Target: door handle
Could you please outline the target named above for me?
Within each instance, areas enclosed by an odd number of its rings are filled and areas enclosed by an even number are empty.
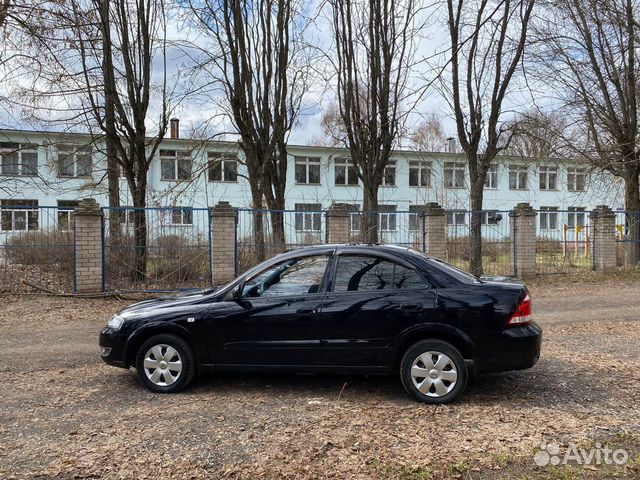
[[[418,303],[404,303],[400,305],[401,310],[405,310],[414,311],[423,309],[422,308],[422,304]]]
[[[303,308],[299,308],[296,312],[298,314],[313,314],[317,313],[317,309],[314,307],[301,307]]]

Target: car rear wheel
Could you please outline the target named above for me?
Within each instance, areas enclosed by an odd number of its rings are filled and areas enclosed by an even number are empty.
[[[145,387],[152,391],[160,393],[173,393],[181,390],[190,384],[195,375],[195,359],[192,349],[186,341],[178,336],[170,334],[161,334],[150,338],[142,344],[137,353],[136,366],[138,377]]]
[[[453,402],[460,396],[466,387],[468,376],[467,368],[463,357],[458,350],[449,343],[439,340],[422,340],[411,346],[405,353],[401,361],[400,374],[403,385],[409,394],[419,401],[430,404],[445,404]]]

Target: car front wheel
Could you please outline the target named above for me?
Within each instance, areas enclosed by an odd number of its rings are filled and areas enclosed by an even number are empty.
[[[449,343],[439,340],[423,340],[413,344],[405,353],[400,364],[400,374],[403,385],[409,394],[419,401],[430,404],[445,404],[453,402],[460,396],[466,387],[468,376],[467,368],[463,357],[458,350]]]
[[[152,391],[160,393],[173,393],[181,390],[190,384],[195,375],[195,359],[192,349],[186,341],[178,336],[170,334],[160,334],[150,338],[142,344],[138,351],[136,362],[138,377],[145,387]]]

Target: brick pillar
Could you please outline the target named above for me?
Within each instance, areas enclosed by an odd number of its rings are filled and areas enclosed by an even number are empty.
[[[345,204],[333,203],[327,212],[328,226],[328,235],[327,242],[331,244],[344,244],[350,242],[350,213]]]
[[[102,291],[103,287],[102,242],[102,221],[100,208],[94,198],[84,198],[74,210],[75,226],[74,230],[75,266],[75,291],[79,293],[98,292]]]
[[[424,217],[426,236],[425,240],[426,246],[426,253],[442,260],[446,260],[446,212],[438,203],[427,203],[421,216]]]
[[[604,273],[612,272],[616,270],[615,213],[608,207],[604,205],[599,205],[591,212],[590,217],[594,229],[592,243],[594,267],[597,272]]]
[[[237,210],[225,201],[220,201],[217,205],[210,210],[211,217],[212,239],[213,280],[215,285],[219,285],[227,282],[231,280],[235,277],[236,247],[236,232]]]
[[[519,203],[510,213],[511,233],[511,237],[513,249],[514,269],[514,274],[519,277],[523,278],[535,275],[536,271],[536,240],[537,236],[536,225],[536,211],[527,203]]]

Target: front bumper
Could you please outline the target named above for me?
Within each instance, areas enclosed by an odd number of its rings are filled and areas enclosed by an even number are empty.
[[[540,358],[542,339],[542,329],[537,323],[533,322],[529,325],[506,328],[487,342],[490,349],[478,355],[476,359],[478,369],[482,372],[497,372],[526,369],[534,366]]]
[[[101,348],[101,357],[104,362],[110,365],[125,368],[130,367],[125,363],[124,351],[128,335],[119,333],[109,328],[105,328],[100,334],[99,339],[99,345]]]

